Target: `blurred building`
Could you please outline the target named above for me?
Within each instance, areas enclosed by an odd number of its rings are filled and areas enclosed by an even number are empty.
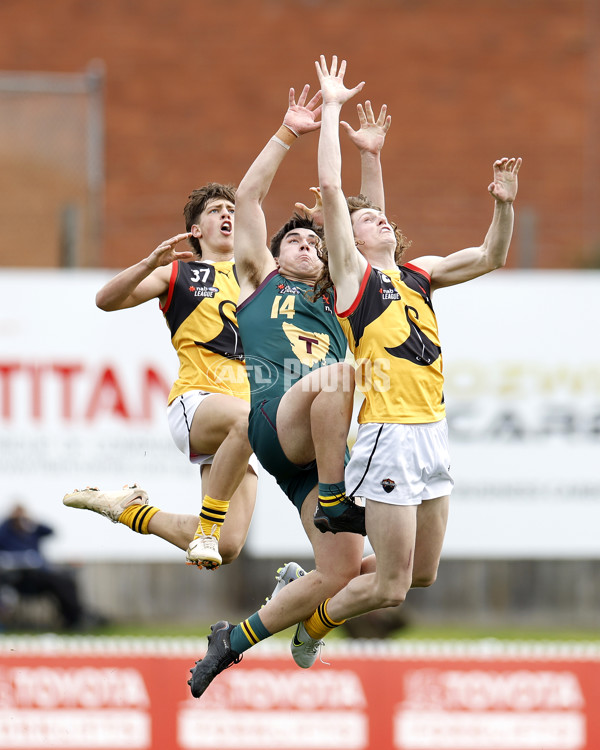
[[[233,0],[225,6],[201,0],[113,0],[103,3],[81,0],[41,3],[37,0],[4,0],[0,12],[0,266],[39,266],[124,267],[182,228],[181,210],[191,189],[210,180],[236,183],[285,112],[288,88],[317,83],[313,62],[321,52],[348,58],[348,82],[366,80],[364,95],[377,107],[387,102],[393,121],[384,156],[389,213],[413,241],[412,254],[442,253],[478,242],[488,226],[491,205],[486,190],[495,157],[520,154],[524,159],[515,238],[508,265],[518,267],[560,268],[596,265],[600,251],[600,21],[597,0],[507,0],[503,3],[475,0],[322,0]],[[270,194],[268,207],[274,230],[316,181],[316,138],[306,137],[293,149]],[[345,189],[351,194],[359,191],[358,159],[344,144]],[[356,125],[354,104],[345,109],[345,118]]]

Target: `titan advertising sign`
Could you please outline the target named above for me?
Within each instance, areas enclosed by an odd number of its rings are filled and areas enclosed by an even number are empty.
[[[503,270],[460,286],[438,291],[434,297],[442,343],[453,474],[456,481],[444,554],[449,557],[598,557],[600,546],[596,531],[600,524],[600,478],[597,467],[600,444],[600,356],[594,343],[596,321],[600,320],[600,272],[520,272]],[[173,445],[165,419],[166,397],[178,365],[157,301],[126,311],[103,313],[94,306],[95,293],[110,276],[109,272],[4,270],[0,278],[0,426],[0,509],[5,510],[18,498],[58,530],[50,552],[55,559],[90,559],[89,534],[101,540],[92,554],[95,559],[179,559],[180,553],[159,540],[137,537],[124,528],[104,526],[104,520],[61,506],[64,492],[87,485],[115,488],[135,480],[150,492],[150,502],[173,512],[198,512],[201,493],[198,472]],[[300,555],[310,553],[296,514],[269,476],[261,476],[260,496],[248,544],[249,551],[256,556]],[[278,534],[268,533],[277,524]]]

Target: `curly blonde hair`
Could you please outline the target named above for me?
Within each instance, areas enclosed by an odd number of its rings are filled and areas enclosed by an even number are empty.
[[[322,296],[332,289],[334,285],[329,273],[327,248],[324,239],[320,251],[320,256],[324,266],[323,270],[315,285],[315,300]],[[411,241],[409,241],[395,222],[389,221],[390,225],[393,229],[396,240],[395,257],[395,263],[399,266],[407,248],[411,246]],[[382,210],[370,201],[366,196],[361,194],[347,198],[347,203],[350,216],[359,210],[364,209],[371,209],[379,211]]]

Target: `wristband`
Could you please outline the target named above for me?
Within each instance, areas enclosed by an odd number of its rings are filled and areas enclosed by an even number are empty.
[[[284,123],[283,126],[283,127],[287,128],[297,139],[299,136],[299,135],[293,128],[288,125]]]
[[[282,142],[287,147],[291,146],[297,138],[286,125],[281,125],[275,134],[275,138]]]
[[[280,138],[276,135],[274,135],[270,140],[275,142],[277,143],[285,149],[288,150],[290,149],[290,146],[287,144]]]

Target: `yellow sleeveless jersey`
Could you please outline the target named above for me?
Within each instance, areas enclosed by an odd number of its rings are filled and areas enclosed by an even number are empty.
[[[169,404],[180,394],[193,390],[232,395],[250,401],[249,386],[246,374],[243,351],[236,318],[236,311],[239,289],[233,261],[208,262],[196,261],[188,263],[177,261],[172,264],[172,268],[167,299],[161,309],[171,332],[171,340],[179,359],[179,374],[169,394]]]
[[[357,297],[348,311],[336,311],[357,365],[357,387],[364,392],[365,399],[359,414],[358,423],[428,423],[442,420],[445,415],[443,388],[442,360],[437,322],[430,298],[430,279],[427,273],[410,264],[382,271],[368,266]]]

